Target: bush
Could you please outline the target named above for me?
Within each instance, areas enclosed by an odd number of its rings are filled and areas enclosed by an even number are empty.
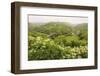
[[[29,51],[28,50],[29,54],[28,52],[29,56],[28,54],[29,58],[28,56],[29,60],[43,60],[47,59],[45,60],[52,59],[61,59],[63,57],[63,53],[62,55],[64,49],[58,45],[55,44],[54,41],[53,41],[49,39],[45,39],[41,37],[35,37],[37,38],[31,37],[29,37],[29,49],[28,47]],[[32,39],[33,41],[34,42],[31,41]]]
[[[74,47],[67,46],[67,47],[59,45],[60,44],[55,43],[52,39],[39,37],[40,36],[37,37],[29,36],[29,42],[28,46],[29,44],[28,51],[28,59],[31,60],[44,60],[59,59],[69,59],[82,58],[86,58],[87,56],[87,47],[86,46]]]
[[[70,47],[67,47],[65,48],[63,58],[66,59],[72,59],[83,58],[87,58],[88,54],[87,56],[88,52],[87,54],[87,47],[85,46],[75,47],[73,48],[69,46]]]
[[[76,46],[80,46],[79,38],[76,36],[66,36],[63,35],[59,36],[55,38],[55,42],[62,46],[69,46],[73,47]]]
[[[80,41],[80,46],[86,46],[87,45],[87,41],[85,40],[80,40],[79,43]]]

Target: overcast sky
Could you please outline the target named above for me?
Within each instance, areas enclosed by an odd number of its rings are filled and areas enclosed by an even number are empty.
[[[87,23],[88,23],[88,18],[86,17],[70,17],[72,16],[69,17],[65,16],[67,17],[61,16],[44,16],[40,15],[42,16],[38,15],[40,16],[36,15],[30,15],[28,16],[29,20],[28,18],[30,24],[31,23],[41,23],[54,22],[68,22],[74,24]]]

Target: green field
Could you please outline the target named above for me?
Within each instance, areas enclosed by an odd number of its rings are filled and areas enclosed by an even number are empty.
[[[46,60],[63,59],[72,59],[87,58],[88,56],[88,45],[87,47],[88,43],[88,25],[87,23],[83,23],[75,25],[70,23],[60,22],[50,22],[46,23],[29,23],[28,26],[28,60]]]

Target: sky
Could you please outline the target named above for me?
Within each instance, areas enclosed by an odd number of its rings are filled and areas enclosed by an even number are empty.
[[[28,17],[29,23],[41,23],[54,22],[68,22],[72,24],[77,24],[84,23],[88,23],[88,18],[86,17],[78,17],[72,16],[74,17],[70,16],[53,16],[39,15],[29,15]]]

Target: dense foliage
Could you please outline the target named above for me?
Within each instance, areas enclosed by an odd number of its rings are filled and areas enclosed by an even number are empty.
[[[86,58],[88,57],[88,53],[87,40],[88,39],[87,36],[88,36],[87,29],[87,23],[85,23],[74,26],[69,23],[57,22],[48,22],[50,23],[42,24],[29,24],[28,42],[28,60],[43,60],[60,59],[69,59],[82,58]]]

